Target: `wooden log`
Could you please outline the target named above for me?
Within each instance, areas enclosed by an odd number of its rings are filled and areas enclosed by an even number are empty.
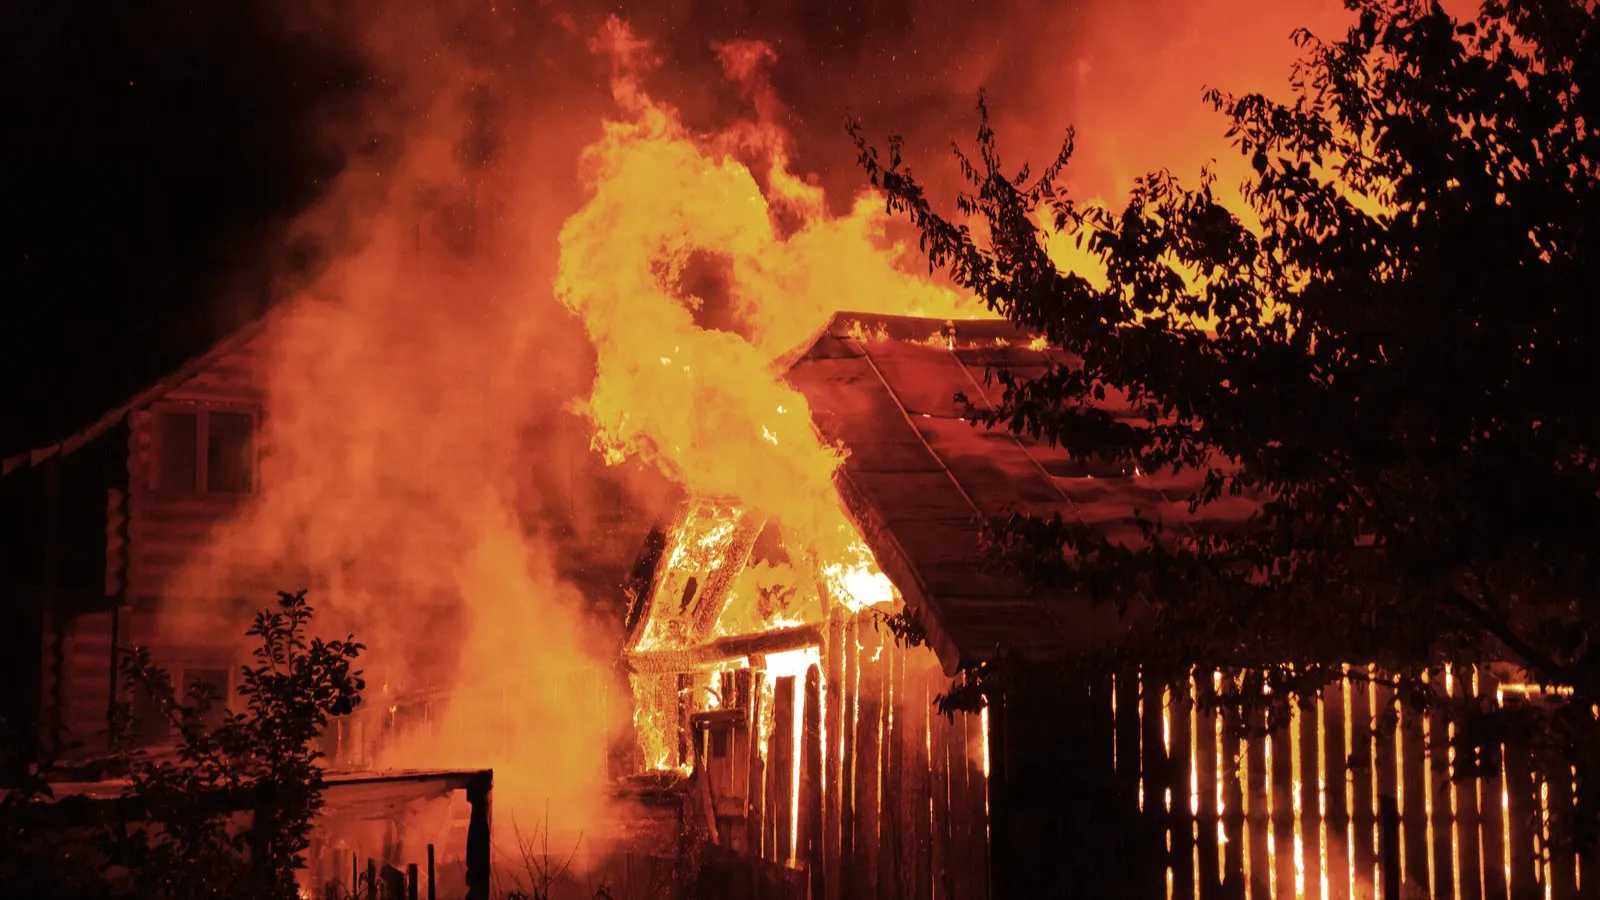
[[[904,689],[900,674],[903,661],[900,647],[891,637],[883,637],[879,664],[883,669],[882,696],[883,713],[880,728],[880,785],[879,820],[880,838],[877,845],[879,882],[878,897],[884,900],[900,900],[900,874],[899,865],[902,836],[900,816],[901,778],[900,730],[904,723],[894,714],[901,699],[899,692]]]
[[[1218,840],[1222,820],[1218,805],[1219,787],[1225,772],[1219,771],[1218,760],[1220,740],[1218,734],[1219,717],[1214,706],[1215,696],[1213,672],[1197,670],[1194,677],[1195,709],[1193,738],[1197,771],[1198,808],[1197,817],[1197,892],[1200,900],[1220,900],[1223,894],[1221,869],[1223,849]]]
[[[1299,775],[1301,852],[1300,870],[1303,874],[1303,894],[1306,900],[1322,900],[1323,862],[1323,839],[1321,807],[1327,802],[1322,787],[1322,769],[1319,762],[1323,736],[1317,696],[1298,697],[1298,715],[1295,725],[1298,729]]]
[[[880,798],[880,732],[883,709],[884,668],[880,655],[882,635],[865,627],[858,626],[861,646],[860,695],[856,729],[855,784],[855,855],[858,880],[856,884],[857,896],[875,896],[879,890],[877,865],[878,857]]]
[[[1350,702],[1347,724],[1350,734],[1350,756],[1347,764],[1352,785],[1350,814],[1352,822],[1351,854],[1354,876],[1351,896],[1360,900],[1373,900],[1377,895],[1377,831],[1375,801],[1377,763],[1372,730],[1373,718],[1372,705],[1374,698],[1369,681],[1369,671],[1363,668],[1355,671],[1348,683]]]
[[[842,765],[838,788],[841,803],[840,848],[841,897],[852,898],[861,895],[862,878],[858,869],[855,832],[855,784],[858,752],[856,746],[860,707],[861,649],[859,643],[859,621],[851,617],[844,626],[844,693],[841,735],[842,745]]]
[[[822,823],[824,810],[823,781],[824,730],[822,720],[822,679],[820,669],[814,665],[806,671],[804,692],[802,752],[799,847],[809,879],[811,897],[819,899],[825,897],[826,887],[825,845],[822,833]]]
[[[826,809],[823,832],[825,880],[824,893],[812,899],[841,900],[840,879],[840,851],[844,761],[843,727],[845,722],[845,660],[848,650],[845,644],[845,630],[841,608],[835,607],[830,616],[824,650],[827,669],[826,700],[826,779],[825,799]]]

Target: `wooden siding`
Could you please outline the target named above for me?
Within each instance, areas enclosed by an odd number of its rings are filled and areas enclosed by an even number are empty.
[[[749,770],[744,823],[718,816],[718,843],[801,871],[814,898],[882,897],[897,900],[989,897],[987,787],[983,717],[969,714],[941,715],[932,708],[933,698],[949,686],[930,649],[899,647],[870,613],[830,621],[818,660],[801,673],[774,678],[771,692],[754,691],[735,734],[754,736]],[[772,704],[769,730],[744,724],[762,720],[764,704]],[[711,772],[712,785],[731,780]]]
[[[1585,875],[1573,854],[1550,837],[1570,811],[1575,774],[1537,772],[1526,747],[1515,741],[1503,747],[1503,765],[1488,777],[1456,777],[1446,722],[1437,716],[1400,715],[1398,729],[1380,724],[1395,711],[1393,692],[1360,672],[1314,698],[1297,699],[1289,722],[1254,737],[1235,737],[1235,723],[1201,705],[1223,676],[1206,674],[1169,684],[1144,682],[1136,672],[1087,691],[1092,702],[1110,711],[1108,739],[1096,745],[1079,724],[1075,739],[1099,748],[1089,767],[1123,786],[1118,803],[1133,803],[1132,822],[1120,838],[1128,858],[1151,861],[1126,873],[1113,895],[1138,898],[1283,898],[1395,900],[1384,893],[1385,883],[1402,883],[1405,895],[1457,900],[1576,899]],[[1450,681],[1449,691],[1496,691],[1491,678],[1468,671]],[[1502,703],[1525,702],[1521,694],[1505,692]],[[1385,798],[1392,798],[1394,813],[1386,827]],[[1065,865],[1092,866],[1096,860],[1081,858]],[[1085,764],[1055,756],[1054,765]]]

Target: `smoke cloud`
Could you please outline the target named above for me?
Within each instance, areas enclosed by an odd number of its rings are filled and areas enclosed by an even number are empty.
[[[1221,119],[1200,105],[1202,85],[1249,91],[1286,84],[1294,25],[1330,30],[1344,13],[1334,0],[1160,0],[1053,8],[1026,0],[865,3],[730,2],[588,3],[399,0],[381,5],[304,4],[284,16],[280,27],[347,43],[369,74],[354,112],[326,122],[322,138],[343,148],[347,167],[285,241],[283,256],[314,259],[313,276],[284,280],[287,311],[265,338],[269,372],[260,499],[215,534],[210,551],[188,568],[173,594],[216,597],[240,571],[303,571],[325,616],[324,628],[352,629],[369,644],[375,703],[417,688],[455,687],[455,702],[381,761],[401,765],[496,766],[498,814],[529,821],[552,809],[567,830],[587,830],[602,811],[606,775],[601,747],[627,717],[626,700],[579,701],[562,673],[602,671],[615,649],[615,593],[589,584],[561,548],[603,543],[614,496],[640,511],[615,541],[637,540],[662,494],[661,474],[639,466],[604,467],[580,410],[596,375],[592,333],[555,295],[561,229],[591,198],[583,150],[605,139],[604,122],[627,116],[611,78],[617,53],[649,55],[648,94],[675,108],[688,132],[719,134],[730,157],[774,159],[771,143],[739,144],[740,122],[777,126],[791,173],[773,217],[802,197],[825,208],[801,210],[815,222],[835,216],[857,248],[882,239],[857,203],[862,182],[843,123],[856,115],[873,135],[904,134],[912,161],[937,190],[954,190],[946,148],[973,133],[977,90],[986,87],[1008,160],[1045,162],[1073,124],[1082,150],[1067,176],[1085,194],[1115,196],[1138,173],[1163,165],[1185,175],[1227,152]],[[795,335],[828,310],[811,307],[730,312],[747,327]],[[848,296],[850,286],[818,281],[811,293],[853,308],[879,305]],[[628,24],[628,44],[594,47],[612,14]],[[762,243],[745,255],[759,261],[796,245]],[[699,320],[724,345],[741,327]],[[887,261],[879,273],[887,284],[908,266]],[[614,190],[604,198],[611,215],[628,205]],[[591,270],[607,265],[600,251],[580,261]],[[770,194],[772,170],[751,166]]]

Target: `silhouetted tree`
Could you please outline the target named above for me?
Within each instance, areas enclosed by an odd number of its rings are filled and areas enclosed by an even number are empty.
[[[175,748],[159,756],[134,746],[131,708],[123,704],[114,718],[111,772],[128,781],[119,805],[90,806],[77,797],[54,802],[44,776],[0,799],[0,889],[34,897],[249,898],[253,900],[292,900],[299,896],[294,876],[302,868],[314,818],[321,807],[324,782],[317,740],[331,718],[353,712],[365,683],[353,664],[364,647],[352,639],[327,641],[306,634],[314,613],[303,592],[281,593],[276,609],[259,612],[248,634],[257,640],[252,663],[242,668],[237,711],[218,709],[224,699],[212,685],[200,684],[178,697],[166,672],[152,664],[147,650],[135,649],[124,659],[123,674],[128,693],[142,692],[178,734]],[[235,815],[237,809],[251,813],[243,827]]]
[[[865,171],[919,230],[931,262],[1020,326],[1047,337],[1079,360],[1029,380],[998,372],[1005,398],[997,409],[968,408],[973,420],[1146,470],[1197,466],[1209,475],[1190,503],[1199,507],[1244,491],[1264,499],[1247,526],[1215,533],[1146,521],[1142,546],[1123,546],[1062,519],[1008,518],[985,527],[993,554],[1047,583],[1118,603],[1152,601],[1155,621],[1133,654],[1150,665],[1249,666],[1272,660],[1273,710],[1339,676],[1342,663],[1377,663],[1411,704],[1431,701],[1421,671],[1440,683],[1444,664],[1513,663],[1541,683],[1571,687],[1570,698],[1508,711],[1460,702],[1460,760],[1495,765],[1492,750],[1507,733],[1526,730],[1550,758],[1599,763],[1595,705],[1600,702],[1600,493],[1600,343],[1600,168],[1600,25],[1592,4],[1574,0],[1489,0],[1470,22],[1415,0],[1347,0],[1356,22],[1338,41],[1296,32],[1304,57],[1293,71],[1291,100],[1207,90],[1204,97],[1226,118],[1227,132],[1254,170],[1242,189],[1256,224],[1219,205],[1209,173],[1188,188],[1164,171],[1138,180],[1124,209],[1078,203],[1056,185],[1072,141],[1036,181],[1004,170],[985,112],[974,158],[957,153],[971,189],[958,199],[959,212],[987,227],[975,231],[936,210],[890,140],[886,159],[853,127]],[[1063,270],[1047,255],[1040,213],[1104,267],[1103,279]],[[1108,389],[1125,393],[1144,421],[1118,422],[1089,403]],[[1584,825],[1600,811],[1600,779],[1579,782]]]

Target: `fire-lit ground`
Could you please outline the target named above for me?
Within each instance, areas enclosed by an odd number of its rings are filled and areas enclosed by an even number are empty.
[[[550,73],[483,61],[517,57],[520,19],[473,16],[468,41],[441,40],[457,23],[438,11],[415,10],[345,23],[394,90],[370,118],[396,148],[380,159],[361,158],[298,227],[329,244],[327,266],[288,303],[268,336],[262,492],[172,587],[173,594],[217,596],[239,571],[306,573],[328,628],[350,628],[371,647],[369,713],[391,718],[366,762],[386,766],[494,767],[498,837],[512,858],[514,835],[546,829],[598,858],[612,816],[607,746],[637,739],[645,768],[668,765],[672,753],[649,722],[654,711],[608,677],[620,646],[618,598],[580,587],[566,561],[574,544],[639,540],[660,510],[664,483],[696,502],[668,539],[668,552],[711,568],[730,540],[779,524],[785,553],[738,571],[731,602],[693,638],[825,624],[816,593],[824,589],[850,609],[896,602],[832,487],[841,452],[818,439],[805,398],[783,381],[779,361],[842,309],[953,318],[985,316],[982,306],[928,277],[914,247],[902,245],[874,194],[825,196],[823,183],[856,183],[841,128],[831,152],[795,142],[796,116],[776,78],[784,47],[724,33],[702,43],[739,107],[731,114],[684,88],[672,41],[620,18],[552,11],[538,19]],[[1194,113],[1203,76],[1171,81],[1195,66],[1244,90],[1285,71],[1291,20],[1241,3],[1217,21],[1185,10],[1182,35],[1151,35],[1158,49],[1146,57],[1113,6],[1085,13],[1072,57],[1044,57],[1063,90],[1030,108],[995,98],[1033,158],[1044,158],[1069,121],[1084,129],[1081,187],[1109,197],[1151,165],[1191,166],[1224,150],[1213,123]],[[531,84],[576,82],[555,44],[581,48],[605,70],[603,103],[574,87],[571,107],[550,96],[486,113],[511,72]],[[1212,40],[1246,17],[1273,48],[1243,62]],[[954,81],[964,104],[979,83],[1023,80],[997,51]],[[761,691],[815,663],[815,650],[769,655]],[[652,619],[631,651],[661,650],[688,639],[669,618]],[[594,508],[600,485],[624,498],[609,520]],[[792,160],[838,158],[820,180]],[[867,116],[874,133],[901,126],[889,109]],[[493,152],[463,153],[463,139],[489,133]],[[578,148],[575,181],[561,152]],[[1293,10],[1325,19],[1326,3]]]

